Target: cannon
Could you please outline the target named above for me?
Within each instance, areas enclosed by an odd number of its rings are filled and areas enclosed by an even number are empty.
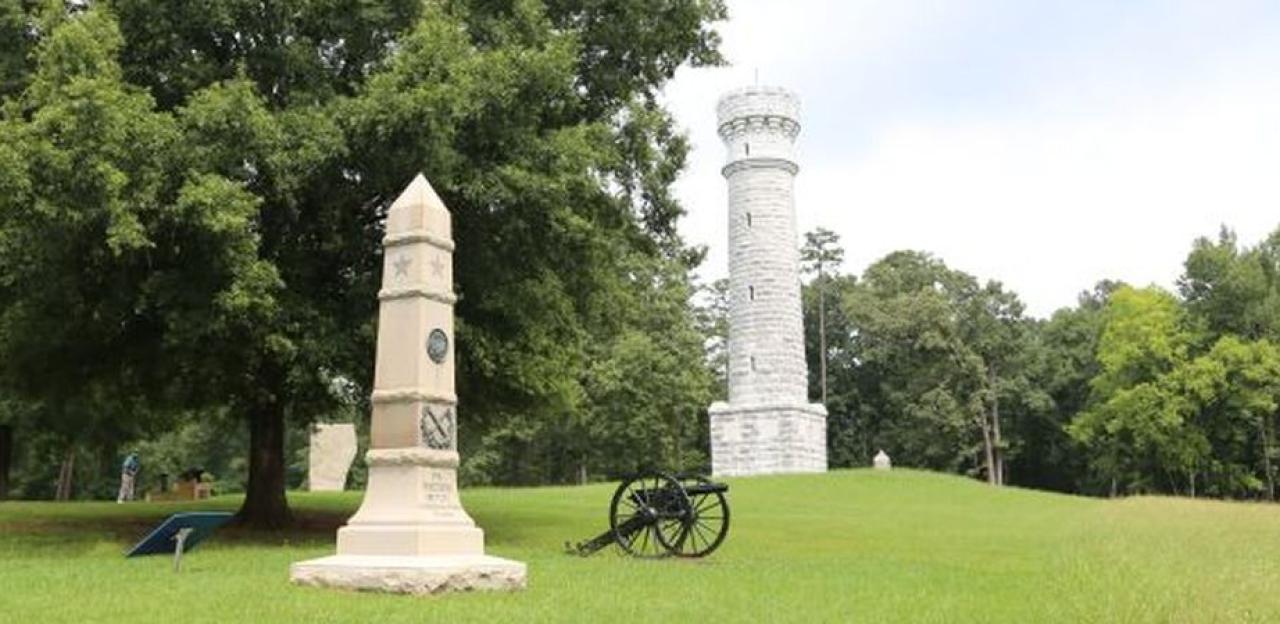
[[[670,556],[689,558],[706,557],[722,544],[728,532],[730,515],[727,497],[728,485],[711,481],[698,475],[670,475],[663,473],[650,473],[624,480],[614,492],[609,508],[609,529],[593,538],[569,547],[570,552],[586,557],[614,543],[627,553],[640,558],[660,558]]]

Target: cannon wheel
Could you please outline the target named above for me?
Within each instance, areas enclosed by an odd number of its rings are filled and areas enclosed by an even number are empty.
[[[678,557],[695,558],[708,556],[721,545],[728,532],[730,514],[726,496],[720,491],[701,492],[691,486],[711,483],[708,479],[698,476],[681,476],[682,489],[694,491],[687,494],[690,504],[688,512],[683,518],[661,519],[658,525],[657,538],[670,553]]]
[[[670,492],[671,497],[665,506],[674,506],[683,510],[689,507],[688,499],[680,482],[671,476],[661,473],[653,473],[625,480],[616,490],[610,505],[610,528],[618,545],[631,555],[643,558],[661,558],[673,553],[661,540],[658,533],[659,520],[675,516],[671,511],[657,508],[659,501],[649,501],[654,492]],[[628,531],[625,527],[640,525],[638,529]]]

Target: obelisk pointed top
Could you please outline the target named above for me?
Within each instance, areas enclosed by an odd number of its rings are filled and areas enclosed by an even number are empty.
[[[396,234],[414,230],[426,230],[433,234],[446,238],[450,236],[450,217],[447,207],[423,174],[418,173],[392,204],[388,215],[387,234]]]
[[[448,210],[434,189],[423,174],[418,173],[395,201],[392,205],[392,209],[403,206],[410,206],[420,208]]]

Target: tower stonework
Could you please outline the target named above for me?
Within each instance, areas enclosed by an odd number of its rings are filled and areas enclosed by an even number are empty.
[[[758,86],[739,89],[723,95],[717,107],[719,133],[727,149],[727,164],[721,169],[728,186],[730,312],[728,352],[729,402],[717,402],[710,407],[712,471],[717,476],[799,472],[824,472],[827,468],[825,406],[809,403],[800,289],[799,258],[793,187],[798,167],[793,152],[799,130],[799,100],[785,89]]]

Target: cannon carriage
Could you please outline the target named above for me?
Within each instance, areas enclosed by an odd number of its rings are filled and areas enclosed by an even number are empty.
[[[644,558],[658,558],[670,556],[689,558],[705,557],[718,548],[727,536],[729,526],[728,485],[694,475],[670,475],[663,473],[649,473],[623,481],[615,491],[609,506],[609,529],[594,538],[581,542],[570,548],[571,552],[584,556],[590,555],[611,544],[617,544],[625,553]]]

